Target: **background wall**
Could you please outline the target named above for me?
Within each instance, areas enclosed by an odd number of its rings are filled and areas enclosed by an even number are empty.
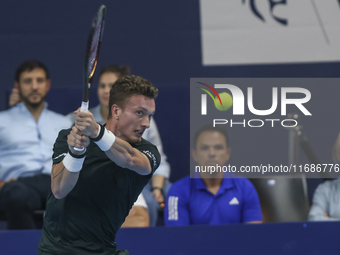
[[[0,111],[6,108],[6,92],[12,87],[14,72],[18,65],[25,60],[35,58],[45,63],[51,71],[52,86],[62,90],[66,87],[81,91],[85,46],[88,32],[93,15],[101,3],[107,5],[107,18],[98,69],[110,64],[128,64],[134,74],[142,76],[152,81],[160,90],[156,118],[169,160],[172,166],[172,181],[176,180],[188,174],[189,156],[179,157],[189,152],[189,83],[191,77],[339,77],[340,62],[297,64],[281,64],[222,66],[202,66],[199,1],[190,0],[186,1],[109,1],[71,0],[47,1],[33,0],[29,1],[13,0],[2,3],[0,10],[0,40],[2,61],[0,65],[1,82],[0,87]],[[330,153],[340,125],[338,117],[333,114],[326,122],[317,122],[304,126],[304,130],[317,154],[323,163],[331,163]],[[75,97],[77,101],[80,95],[69,89],[67,97],[59,97],[57,102],[52,99],[51,108],[62,113],[73,111],[70,101]],[[332,102],[338,102],[339,87],[321,99]],[[278,144],[277,150],[272,154],[287,156],[287,144]],[[271,145],[269,140],[258,136],[251,144]],[[312,95],[312,107],[322,112],[323,101],[314,100]],[[237,146],[235,140],[244,145],[247,141],[235,136],[232,145]],[[244,160],[245,155],[233,155],[233,161]],[[68,109],[61,109],[60,104],[71,107]],[[98,79],[98,72],[94,77],[95,84]],[[335,108],[340,109],[339,105],[334,103]],[[325,108],[325,117],[328,114]],[[91,94],[95,94],[94,88]]]

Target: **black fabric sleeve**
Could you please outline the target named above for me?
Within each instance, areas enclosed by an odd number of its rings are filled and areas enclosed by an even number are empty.
[[[137,149],[145,155],[146,155],[150,162],[151,167],[152,169],[153,174],[159,166],[161,161],[161,157],[159,152],[156,146],[147,141],[143,139],[142,143],[140,145],[136,146],[136,150]]]
[[[69,149],[68,146],[67,141],[67,137],[71,130],[72,129],[67,129],[65,130],[61,130],[59,133],[53,148],[53,154],[52,158],[53,160],[53,164],[56,164],[62,161],[66,155]]]

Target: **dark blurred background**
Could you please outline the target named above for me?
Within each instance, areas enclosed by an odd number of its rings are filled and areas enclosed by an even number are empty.
[[[172,168],[171,182],[189,174],[189,134],[190,130],[189,117],[189,90],[190,78],[247,77],[339,77],[340,62],[301,63],[283,64],[255,64],[231,66],[203,66],[202,62],[199,1],[190,0],[186,1],[106,1],[75,0],[45,1],[36,0],[26,1],[13,0],[2,2],[0,10],[0,49],[2,58],[0,70],[1,77],[0,94],[0,111],[7,108],[8,91],[12,88],[15,70],[20,63],[28,59],[37,59],[46,64],[50,71],[53,88],[48,97],[51,109],[64,114],[68,113],[80,105],[82,84],[85,47],[91,21],[95,12],[102,3],[107,6],[107,16],[104,35],[97,70],[109,64],[130,65],[133,74],[139,75],[152,81],[160,90],[155,118],[164,144],[164,149]],[[312,147],[322,163],[331,163],[331,150],[339,130],[340,122],[336,112],[340,107],[338,97],[340,87],[333,88],[329,93],[320,92],[320,98],[314,86],[309,107],[325,118],[319,121],[315,119],[302,124]],[[278,140],[249,133],[244,136],[240,135],[232,137],[231,141],[237,153],[232,154],[233,161],[238,163],[242,160],[249,165],[262,148],[272,148],[267,158],[278,158],[274,163],[286,163],[288,159],[288,131],[277,129],[270,134]],[[96,93],[98,71],[95,75],[90,104],[93,106],[97,104]],[[309,162],[301,151],[301,163]],[[326,107],[332,107],[331,117]]]

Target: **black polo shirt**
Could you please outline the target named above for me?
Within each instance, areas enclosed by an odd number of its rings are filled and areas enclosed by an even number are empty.
[[[142,138],[141,142],[132,146],[145,154],[150,161],[152,169],[152,173],[148,175],[140,175],[133,171],[118,166],[106,156],[106,155],[92,140],[86,151],[86,157],[76,185],[70,193],[62,199],[56,199],[51,191],[48,197],[42,232],[42,237],[38,246],[39,250],[54,254],[114,254],[116,250],[115,235],[124,221],[134,203],[144,187],[149,181],[160,163],[160,155],[156,146]],[[71,129],[60,131],[54,146],[53,165],[62,161],[68,151],[67,137]]]

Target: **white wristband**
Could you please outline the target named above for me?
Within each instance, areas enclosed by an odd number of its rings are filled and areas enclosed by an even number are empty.
[[[85,156],[81,158],[77,158],[73,157],[68,153],[67,154],[63,160],[63,164],[68,171],[71,172],[79,172],[82,168],[83,163],[85,159]]]
[[[107,151],[111,148],[114,143],[116,138],[114,134],[110,131],[103,127],[104,128],[104,132],[102,138],[98,141],[94,141],[102,151]]]

